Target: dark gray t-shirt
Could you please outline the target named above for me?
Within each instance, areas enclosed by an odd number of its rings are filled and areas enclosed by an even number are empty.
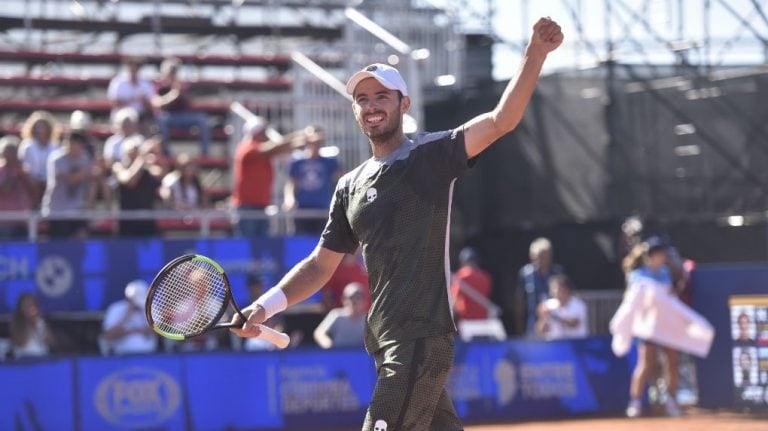
[[[449,301],[449,285],[448,230],[454,180],[469,167],[462,129],[418,135],[414,140],[407,140],[396,151],[381,159],[372,158],[345,175],[339,181],[332,200],[329,219],[320,241],[322,247],[341,253],[353,253],[361,245],[369,277],[372,303],[367,319],[365,342],[367,350],[372,353],[392,343],[455,332]]]

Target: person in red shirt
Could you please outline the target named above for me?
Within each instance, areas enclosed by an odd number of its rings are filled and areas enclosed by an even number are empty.
[[[487,319],[489,316],[489,311],[487,307],[483,302],[481,298],[488,300],[491,294],[492,282],[490,275],[478,266],[479,260],[476,251],[469,247],[462,249],[459,256],[460,267],[453,277],[451,288],[452,297],[454,298],[454,310],[457,320]]]
[[[303,147],[305,142],[303,130],[291,133],[278,141],[272,140],[267,136],[267,124],[265,120],[259,117],[254,117],[246,122],[243,129],[244,133],[243,141],[237,146],[234,159],[232,204],[238,213],[238,233],[242,236],[250,237],[255,236],[262,236],[266,234],[268,225],[266,219],[254,217],[253,210],[263,210],[272,203],[272,190],[274,178],[272,163],[273,157],[286,152]]]
[[[329,311],[343,306],[343,292],[346,286],[352,283],[358,283],[365,287],[363,291],[367,311],[371,303],[367,271],[360,262],[357,256],[353,254],[346,254],[343,258],[340,264],[322,290],[322,299],[326,310]]]

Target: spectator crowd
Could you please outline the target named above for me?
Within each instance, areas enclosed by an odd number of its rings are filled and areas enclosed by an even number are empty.
[[[265,120],[255,117],[246,123],[242,140],[234,150],[228,165],[234,177],[228,201],[215,202],[209,194],[210,188],[200,171],[198,161],[209,157],[211,142],[211,120],[203,110],[196,109],[189,92],[189,85],[180,78],[181,62],[176,58],[167,58],[160,64],[158,77],[152,81],[141,74],[145,64],[138,58],[128,58],[123,65],[123,70],[110,80],[106,93],[112,107],[109,117],[111,134],[102,142],[88,112],[72,111],[67,122],[46,111],[34,111],[20,126],[19,136],[9,134],[0,138],[0,209],[7,211],[39,211],[48,221],[41,230],[54,238],[84,238],[95,232],[116,232],[122,236],[149,236],[159,234],[155,218],[122,217],[115,228],[105,229],[83,216],[85,210],[177,210],[181,219],[185,211],[210,208],[233,208],[238,216],[233,231],[243,235],[263,235],[267,233],[264,211],[268,205],[279,204],[287,211],[298,209],[327,209],[331,194],[340,171],[336,158],[321,155],[320,149],[325,143],[323,130],[315,126],[309,126],[283,136],[273,133]],[[26,219],[0,221],[0,239],[23,239],[28,235]],[[316,235],[324,225],[324,220],[296,219],[296,232]],[[191,136],[199,141],[198,153],[183,150],[174,154],[173,141],[180,136]],[[275,164],[286,172],[285,196],[272,196],[276,180]]]

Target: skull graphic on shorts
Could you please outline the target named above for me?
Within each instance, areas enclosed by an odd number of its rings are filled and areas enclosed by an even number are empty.
[[[377,190],[374,188],[369,188],[366,192],[366,196],[367,200],[369,203],[374,201],[377,197]]]
[[[383,420],[377,420],[374,425],[374,431],[387,431],[387,427],[388,427],[387,423]]]

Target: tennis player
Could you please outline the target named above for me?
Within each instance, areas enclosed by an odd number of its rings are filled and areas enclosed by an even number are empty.
[[[455,330],[449,302],[449,284],[448,233],[453,182],[472,165],[475,157],[518,124],[533,92],[546,56],[563,42],[560,26],[550,18],[542,18],[535,25],[518,73],[508,85],[495,108],[452,130],[420,134],[409,140],[403,133],[402,121],[411,104],[406,85],[398,71],[387,65],[373,64],[354,74],[347,83],[346,91],[353,96],[352,108],[356,119],[371,145],[373,157],[339,179],[332,201],[328,222],[314,251],[289,271],[280,282],[243,311],[248,318],[241,329],[232,329],[239,337],[259,336],[257,324],[312,295],[324,285],[346,254],[361,247],[369,275],[372,303],[366,322],[365,347],[374,357],[379,377],[363,425],[363,431],[439,430],[448,431],[463,429],[444,386],[453,364]]]

